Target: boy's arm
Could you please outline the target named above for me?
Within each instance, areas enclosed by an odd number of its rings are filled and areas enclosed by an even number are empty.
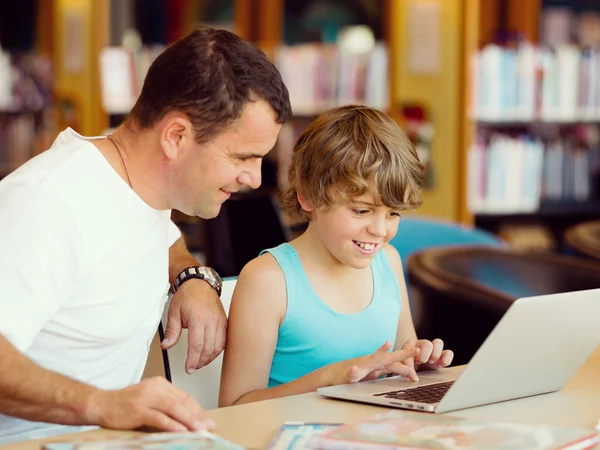
[[[224,354],[219,400],[219,406],[229,406],[248,396],[254,397],[256,392],[267,388],[271,365],[277,343],[279,327],[285,315],[287,298],[285,278],[274,257],[269,254],[264,254],[247,264],[239,275],[230,306],[227,334],[227,344]]]
[[[279,327],[286,313],[286,287],[284,275],[273,257],[269,255],[263,255],[250,263],[243,269],[237,282],[230,309],[227,344],[222,373],[219,406],[226,406],[293,395],[315,391],[317,388],[375,378],[391,371],[415,380],[417,379],[414,369],[399,363],[409,357],[414,356],[419,350],[403,350],[396,352],[388,352],[392,344],[386,343],[373,354],[334,363],[323,367],[295,380],[269,389],[268,382],[273,357],[277,343]]]
[[[392,246],[388,244],[383,248],[397,278],[400,290],[401,310],[398,325],[394,350],[400,349],[407,341],[411,340],[416,341],[417,337],[413,322],[405,279],[401,260],[398,251]]]
[[[450,365],[453,358],[453,352],[450,350],[444,350],[444,343],[439,339],[435,339],[431,341],[423,339],[418,340],[414,326],[411,313],[407,289],[401,260],[399,254],[395,248],[388,244],[385,247],[386,254],[395,273],[399,283],[401,299],[401,311],[399,319],[395,345],[393,350],[404,349],[408,349],[416,347],[420,348],[420,352],[415,365],[413,360],[408,360],[404,363],[413,366],[418,370],[436,369]]]

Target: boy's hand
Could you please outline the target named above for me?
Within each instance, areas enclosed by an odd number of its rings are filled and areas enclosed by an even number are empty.
[[[392,344],[388,341],[374,353],[361,357],[351,359],[332,364],[328,368],[327,384],[332,385],[337,385],[377,379],[379,377],[386,374],[393,373],[407,377],[413,381],[418,381],[414,366],[404,365],[403,361],[408,360],[412,360],[415,356],[419,355],[420,349],[416,347],[389,352]]]
[[[404,364],[410,367],[413,367],[415,371],[430,370],[443,368],[449,366],[453,359],[454,353],[450,350],[444,350],[444,342],[440,339],[434,339],[433,341],[425,340],[408,340],[402,347],[403,350],[407,350],[417,348],[421,350],[418,356],[403,361]]]

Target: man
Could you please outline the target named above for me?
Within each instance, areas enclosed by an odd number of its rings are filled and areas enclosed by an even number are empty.
[[[207,429],[214,425],[193,398],[161,378],[140,381],[151,341],[159,322],[171,283],[175,289],[162,348],[170,348],[178,341],[182,328],[189,328],[186,369],[189,373],[213,360],[225,346],[226,318],[218,296],[220,278],[209,268],[202,268],[188,252],[178,229],[169,221],[171,208],[207,219],[217,216],[222,203],[243,186],[259,187],[261,158],[274,146],[281,124],[292,117],[287,90],[278,72],[261,51],[231,33],[203,27],[165,50],[150,67],[140,96],[125,123],[109,137],[84,138],[69,128],[60,134],[51,148],[0,182],[0,417],[0,443],[74,431],[69,425],[132,429],[145,426],[171,431]]]

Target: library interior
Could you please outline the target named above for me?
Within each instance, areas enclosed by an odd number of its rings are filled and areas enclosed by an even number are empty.
[[[451,413],[466,420],[479,420],[490,434],[501,421],[532,428],[501,428],[522,448],[552,448],[579,440],[580,448],[595,448],[600,422],[600,315],[600,294],[600,2],[595,0],[19,0],[0,3],[0,231],[8,230],[0,259],[0,285],[36,275],[36,261],[30,261],[33,275],[14,268],[15,237],[19,222],[12,193],[29,180],[36,161],[62,142],[56,138],[68,128],[85,137],[117,136],[137,101],[152,63],[175,43],[201,28],[230,31],[260,49],[277,70],[290,95],[291,117],[282,124],[273,147],[260,161],[260,186],[243,186],[223,203],[217,216],[204,218],[169,207],[170,216],[193,258],[216,274],[225,315],[241,271],[263,252],[305,237],[312,227],[285,209],[282,195],[289,189],[296,145],[301,135],[330,109],[359,104],[385,113],[402,129],[422,166],[422,206],[403,211],[388,243],[397,253],[410,312],[417,339],[440,339],[453,353],[452,367],[466,365],[477,356],[479,365],[502,335],[501,325],[522,323],[527,330],[515,329],[513,335],[532,342],[505,339],[501,344],[528,355],[505,358],[509,349],[498,350],[496,372],[523,371],[523,380],[558,367],[572,366],[545,395],[499,403],[503,394],[509,399],[533,395],[497,393],[500,397]],[[142,380],[163,377],[192,395],[216,423],[215,435],[225,440],[212,448],[354,448],[349,438],[377,442],[376,432],[365,432],[374,422],[398,438],[390,448],[454,448],[418,446],[418,437],[397,437],[424,427],[460,427],[455,422],[416,424],[411,431],[402,428],[403,415],[388,406],[335,400],[313,392],[221,408],[218,389],[234,378],[231,367],[238,352],[233,324],[243,329],[241,319],[230,320],[224,354],[218,351],[213,361],[191,374],[186,374],[187,330],[174,348],[161,347],[176,287],[172,288],[152,330]],[[0,401],[0,442],[19,448],[52,448],[53,443],[79,440],[78,434],[21,434],[11,441],[9,414]],[[84,439],[126,439],[142,435],[140,431],[113,431],[103,422],[100,430],[85,430]],[[590,321],[565,323],[566,302],[589,309]],[[62,333],[52,324],[64,323],[47,313],[35,331],[54,338]],[[569,329],[586,342],[587,353],[563,356],[576,337],[566,338]],[[25,314],[17,298],[0,299],[0,310]],[[68,222],[39,215],[34,232]],[[95,224],[99,239],[110,240],[120,227]],[[0,319],[0,337],[12,338],[8,321],[29,320]],[[580,431],[571,438],[558,432],[563,426]],[[33,304],[59,315],[61,306]],[[539,306],[524,302],[517,311],[517,300],[538,298]],[[555,311],[562,311],[560,324],[549,322]],[[44,243],[42,231],[27,247]],[[336,436],[339,422],[352,429]],[[292,295],[286,271],[287,288],[289,312]],[[280,351],[276,335],[273,369]],[[425,412],[405,416],[416,423]],[[470,448],[496,448],[484,441]],[[27,347],[11,342],[29,358]],[[5,374],[0,368],[0,395]],[[283,318],[278,339],[284,338]],[[530,314],[528,322],[515,319]]]

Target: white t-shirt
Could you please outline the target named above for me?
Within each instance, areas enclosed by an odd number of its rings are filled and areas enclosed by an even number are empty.
[[[170,211],[155,210],[143,201],[116,172],[94,145],[70,128],[60,134],[50,149],[31,160],[0,182],[0,333],[28,357],[42,367],[104,389],[118,389],[139,382],[144,369],[151,341],[157,329],[168,294],[168,249],[181,235],[170,219]],[[0,443],[74,431],[74,427],[31,422],[0,415]]]

